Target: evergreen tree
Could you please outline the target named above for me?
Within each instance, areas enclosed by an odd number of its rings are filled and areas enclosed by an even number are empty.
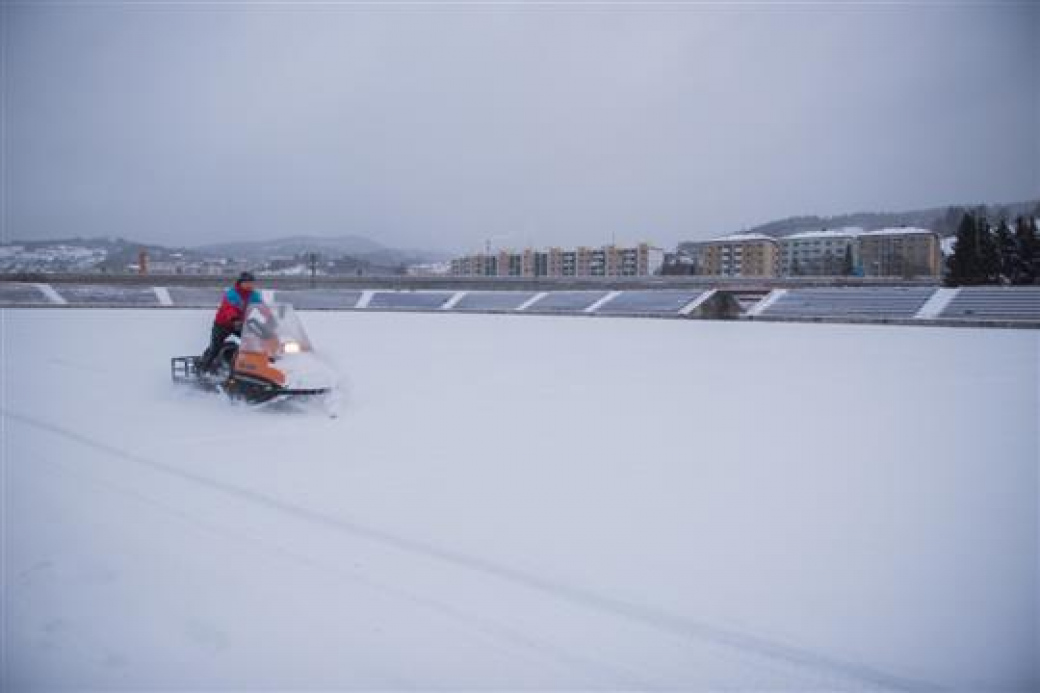
[[[1040,231],[1037,224],[1037,217],[1033,216],[1028,219],[1028,235],[1030,246],[1030,279],[1031,283],[1036,283],[1040,282]]]
[[[1034,283],[1040,282],[1040,231],[1037,224],[1037,217],[1030,217],[1028,221],[1028,233],[1031,244],[1031,274]]]
[[[843,276],[852,276],[854,273],[854,265],[851,244],[845,246],[844,258],[842,272]]]
[[[1005,218],[1002,218],[996,232],[995,242],[998,258],[998,281],[1002,284],[1008,284],[1013,283],[1019,273],[1021,264],[1019,256],[1017,239],[1013,236]]]
[[[962,207],[948,207],[944,215],[938,219],[933,224],[933,229],[942,236],[948,236],[953,235],[957,232],[958,225],[965,211]]]
[[[980,271],[978,246],[976,241],[977,231],[977,222],[972,212],[965,212],[958,227],[954,252],[948,260],[948,274],[945,282],[951,286],[969,285],[976,283]]]
[[[1015,242],[1016,240],[1018,265],[1013,283],[1030,285],[1036,283],[1038,275],[1040,275],[1040,241],[1037,237],[1037,230],[1035,220],[1031,217],[1019,217],[1016,221]]]
[[[979,272],[977,276],[977,283],[984,284],[993,284],[998,283],[1000,270],[1000,259],[996,240],[986,216],[982,216],[977,219],[976,240],[979,257]]]

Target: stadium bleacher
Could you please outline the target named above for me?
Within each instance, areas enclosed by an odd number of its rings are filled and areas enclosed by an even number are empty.
[[[368,306],[371,309],[394,310],[437,310],[454,296],[454,292],[416,291],[378,291],[373,294]]]
[[[454,306],[453,310],[460,311],[509,311],[517,309],[537,294],[532,292],[512,291],[475,291],[468,293]]]
[[[525,312],[568,313],[581,313],[587,308],[606,296],[608,292],[602,291],[556,291],[549,293],[527,308]]]
[[[984,318],[991,319],[1040,321],[1040,287],[1005,287],[987,286],[985,287],[962,287],[940,314],[941,318],[962,319],[973,319]]]
[[[347,291],[331,289],[275,290],[273,299],[277,302],[292,304],[296,309],[309,310],[331,310],[354,309],[362,295],[362,291]]]
[[[7,305],[46,305],[52,303],[41,290],[36,285],[24,283],[5,283],[0,283],[0,304]]]
[[[153,288],[145,286],[117,286],[60,284],[52,286],[56,292],[71,305],[88,305],[93,304],[123,306],[154,306],[159,305],[159,300]]]
[[[681,309],[702,295],[705,291],[698,289],[691,290],[640,290],[624,291],[597,309],[596,314],[613,315],[667,315],[678,314]]]
[[[759,314],[765,318],[832,318],[836,319],[845,318],[901,318],[912,319],[934,292],[934,287],[857,287],[853,288],[808,288],[790,289]]]
[[[783,320],[884,321],[913,323],[1019,327],[1040,327],[1040,286],[1024,287],[977,286],[952,289],[929,286],[861,286],[853,287],[803,287],[774,290],[758,303],[753,302],[765,294],[764,290],[747,290],[735,297],[735,313],[710,312],[698,317]],[[644,289],[621,291],[588,290],[530,291],[519,290],[423,291],[335,289],[279,289],[270,291],[274,301],[290,303],[302,310],[378,310],[468,312],[517,312],[572,315],[593,313],[606,316],[684,317],[680,311],[706,295],[710,288],[693,287],[682,289]],[[76,307],[170,307],[213,309],[220,303],[221,287],[156,287],[133,284],[39,284],[13,281],[0,283],[0,307],[33,307],[66,304]]]
[[[221,302],[222,288],[176,287],[169,287],[168,292],[174,306],[184,307],[215,308]]]

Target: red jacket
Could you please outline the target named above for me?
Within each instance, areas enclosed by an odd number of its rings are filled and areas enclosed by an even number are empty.
[[[240,329],[248,305],[262,303],[262,297],[259,291],[246,292],[236,285],[226,291],[216,314],[214,321],[216,325],[229,329]]]

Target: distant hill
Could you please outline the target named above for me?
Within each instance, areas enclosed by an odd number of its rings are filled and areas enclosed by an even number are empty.
[[[389,250],[381,244],[364,237],[348,235],[337,237],[296,236],[270,240],[209,244],[196,247],[196,250],[211,256],[224,256],[250,260],[264,260],[278,256],[289,257],[312,252],[332,256],[350,255],[355,256]]]
[[[71,237],[65,238],[38,240],[13,240],[1,245],[12,246],[19,246],[27,250],[34,250],[58,246],[63,246],[71,248],[86,248],[102,250],[109,252],[123,252],[131,250],[135,253],[142,249],[161,252],[190,252],[186,248],[163,246],[155,244],[141,243],[120,237]]]
[[[281,261],[283,266],[304,263],[308,253],[316,253],[324,265],[336,264],[364,269],[369,272],[392,273],[405,266],[442,262],[450,258],[447,254],[414,249],[394,249],[360,236],[345,236],[332,238],[297,236],[261,241],[211,244],[190,248],[175,248],[112,237],[55,239],[35,241],[14,241],[0,245],[0,272],[32,272],[94,271],[125,272],[136,266],[140,251],[146,251],[151,263],[173,262],[198,266],[206,263],[232,261],[231,266],[251,266],[261,270]]]
[[[987,217],[995,221],[1002,217],[1013,219],[1020,215],[1040,215],[1040,198],[1023,202],[1000,205],[959,205],[901,212],[862,212],[829,217],[811,216],[794,217],[771,222],[744,230],[748,233],[757,233],[777,237],[808,231],[849,227],[861,227],[867,230],[906,226],[931,229],[945,236],[954,234],[965,210],[985,209]]]
[[[16,240],[0,245],[0,272],[25,272],[100,271],[123,272],[132,264],[137,262],[140,251],[145,250],[153,261],[164,261],[175,257],[188,260],[199,259],[199,255],[187,248],[173,248],[152,244],[144,244],[117,237],[98,237],[90,238],[74,237],[70,238],[26,241]]]
[[[260,262],[280,257],[294,257],[314,252],[328,261],[348,256],[372,266],[390,268],[398,266],[445,261],[449,256],[442,253],[423,250],[390,248],[363,236],[348,235],[336,237],[295,236],[270,240],[214,244],[199,246],[195,250],[208,256],[220,256]]]

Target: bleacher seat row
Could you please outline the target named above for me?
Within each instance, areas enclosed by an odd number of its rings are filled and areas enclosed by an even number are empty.
[[[405,291],[377,290],[366,292],[355,290],[322,289],[318,290],[276,290],[272,292],[274,300],[288,302],[300,309],[440,311],[478,312],[585,313],[594,308],[597,313],[616,315],[675,315],[705,293],[700,289],[674,290],[638,290],[619,292],[597,291],[554,291],[542,292],[520,291]],[[0,305],[14,306],[49,305],[60,302],[72,305],[135,306],[214,307],[220,302],[220,288],[172,287],[164,289],[168,298],[163,302],[157,289],[139,286],[51,285],[0,283]]]
[[[1040,287],[986,287],[939,289],[932,287],[849,287],[780,289],[754,303],[734,294],[734,303],[742,314],[773,320],[882,320],[1008,322],[1040,326]],[[335,310],[491,312],[519,312],[541,314],[582,314],[681,317],[713,294],[706,289],[695,288],[612,291],[597,290],[523,291],[420,291],[311,289],[269,291],[274,300],[291,303],[300,309]],[[73,306],[156,307],[163,306],[205,308],[217,306],[221,292],[220,288],[123,286],[0,282],[0,307],[66,304]]]
[[[980,317],[1013,320],[1040,320],[1040,287],[967,287],[959,290],[940,315],[945,318],[975,318]]]
[[[930,287],[866,287],[862,288],[812,288],[788,290],[759,314],[766,317],[816,318],[863,317],[890,318],[913,318],[936,290]]]

